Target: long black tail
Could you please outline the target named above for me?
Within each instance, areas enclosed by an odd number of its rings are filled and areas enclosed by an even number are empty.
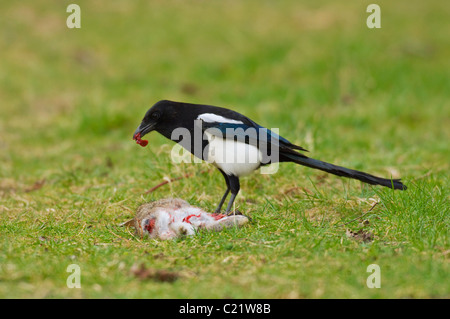
[[[311,158],[305,156],[301,154],[296,155],[288,153],[284,153],[283,156],[285,156],[289,161],[312,168],[321,170],[335,175],[359,180],[366,183],[374,185],[380,185],[391,188],[402,190],[406,190],[408,188],[404,185],[403,185],[400,179],[387,179],[378,177],[359,171],[338,166],[318,160]]]

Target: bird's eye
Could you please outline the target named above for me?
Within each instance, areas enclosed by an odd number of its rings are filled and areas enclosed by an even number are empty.
[[[158,112],[154,112],[151,114],[151,118],[154,120],[158,120],[160,117],[160,113]]]

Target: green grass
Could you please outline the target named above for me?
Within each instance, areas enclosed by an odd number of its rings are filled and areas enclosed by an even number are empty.
[[[450,40],[448,36],[450,5],[440,1],[378,1],[382,11],[382,29],[370,30],[365,26],[367,2],[327,1],[245,1],[225,2],[137,1],[80,1],[83,28],[74,31],[66,28],[66,3],[59,1],[0,2],[0,283],[0,297],[5,298],[321,298],[449,298],[449,164],[450,114]],[[280,128],[280,134],[311,151],[312,157],[379,175],[401,177],[409,188],[404,192],[374,187],[291,164],[282,164],[277,175],[253,175],[242,180],[237,207],[252,218],[252,222],[241,229],[229,229],[219,233],[204,233],[173,241],[142,240],[118,224],[130,218],[140,203],[172,196],[180,197],[211,212],[224,192],[222,176],[207,164],[173,164],[170,159],[171,144],[156,134],[149,135],[149,147],[141,148],[130,139],[146,110],[161,98],[231,107],[269,128]],[[151,269],[175,271],[179,278],[173,282],[137,279],[132,272],[133,266],[142,264]],[[381,289],[370,289],[366,287],[367,266],[375,263],[381,267]],[[68,265],[77,263],[81,269],[81,289],[68,289],[66,283]],[[196,176],[170,183],[149,194],[143,194],[166,177],[175,178],[189,172]],[[373,233],[373,240],[365,242],[345,236],[347,231]]]

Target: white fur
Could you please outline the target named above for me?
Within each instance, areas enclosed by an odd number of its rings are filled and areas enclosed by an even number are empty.
[[[147,218],[142,219],[140,223],[144,233],[151,238],[159,238],[163,240],[172,239],[181,236],[187,236],[194,235],[197,229],[201,229],[220,230],[226,227],[240,226],[248,222],[248,218],[242,215],[228,216],[224,216],[219,219],[199,208],[188,205],[181,208],[163,207],[158,208]],[[145,228],[148,218],[155,219],[155,224],[152,232],[150,234]]]

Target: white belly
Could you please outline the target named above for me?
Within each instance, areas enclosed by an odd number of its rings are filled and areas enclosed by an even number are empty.
[[[250,145],[242,142],[238,142],[230,139],[225,139],[212,135],[207,132],[205,132],[209,142],[208,158],[207,162],[216,166],[229,175],[234,175],[238,177],[247,175],[258,169],[261,163],[262,154],[256,146]]]

